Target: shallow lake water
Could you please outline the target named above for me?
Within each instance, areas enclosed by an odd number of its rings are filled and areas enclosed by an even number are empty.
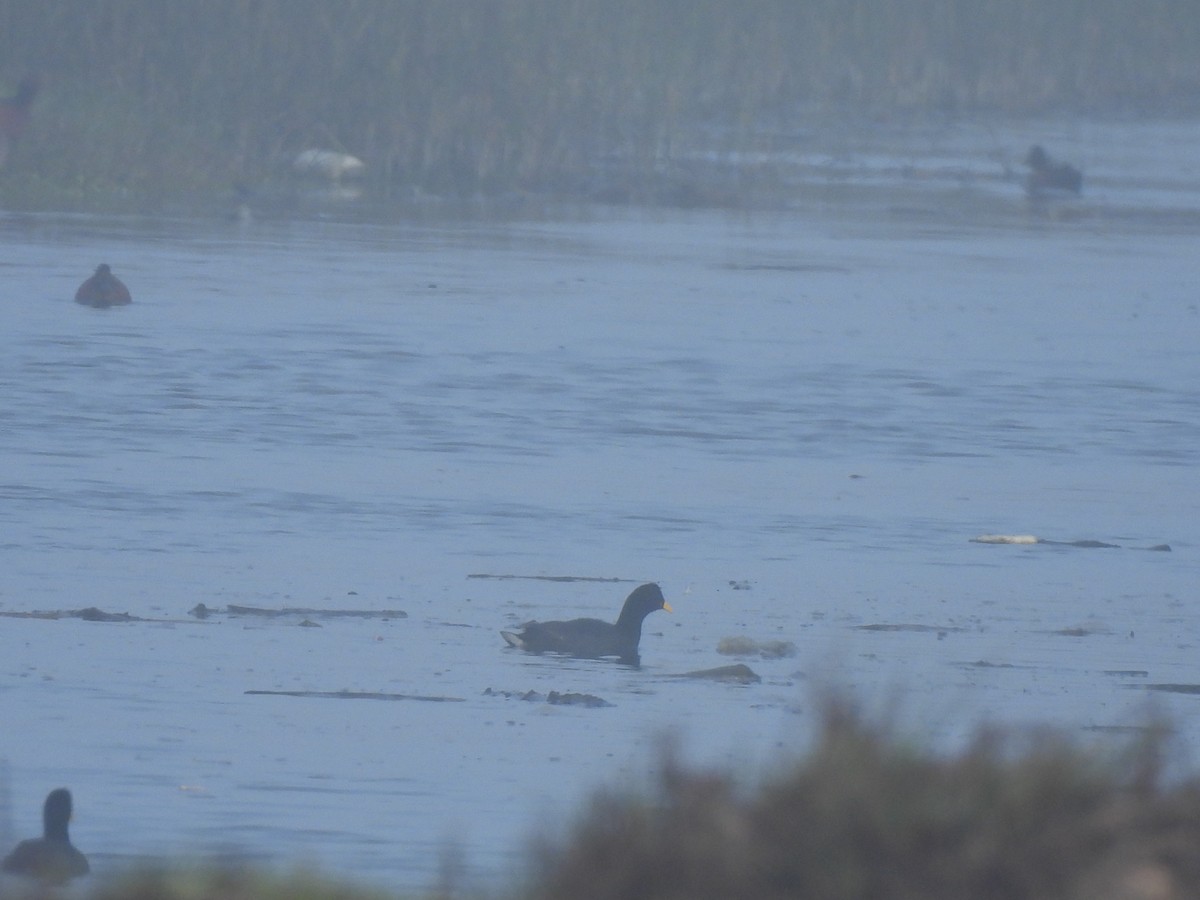
[[[980,158],[948,138],[881,158],[861,148],[834,175],[815,162],[804,173],[815,189],[790,208],[750,213],[577,208],[551,215],[373,218],[331,213],[232,224],[221,219],[0,215],[0,722],[0,838],[36,833],[45,791],[66,784],[76,792],[73,837],[102,875],[144,858],[232,854],[402,888],[429,887],[449,854],[469,884],[501,884],[522,870],[528,838],[569,821],[595,787],[650,778],[663,735],[676,735],[686,759],[757,773],[805,747],[826,686],[847,691],[938,747],[953,747],[978,721],[1058,725],[1093,740],[1140,727],[1157,710],[1172,718],[1185,760],[1200,747],[1197,584],[1200,338],[1200,170],[1178,168],[1198,129],[1164,125],[1152,135],[1095,127],[1056,137],[1065,151],[1093,144],[1086,195],[1064,206],[1031,210],[1014,181],[971,175]],[[646,619],[641,667],[533,656],[505,648],[498,632],[530,619],[615,616],[626,593],[653,579],[675,609]],[[133,306],[99,312],[72,303],[75,288],[98,262],[109,262],[134,293]],[[769,659],[718,654],[729,636],[794,643],[795,655]],[[406,612],[368,617],[227,615],[226,606]],[[738,686],[673,676],[742,661],[763,680]],[[139,621],[21,618],[6,614],[90,607]],[[603,697],[606,708],[552,705],[520,695],[555,690]],[[1032,534],[1057,543],[999,545],[970,542],[981,534]],[[411,694],[411,699],[349,699],[250,692]],[[202,620],[188,614],[200,602],[218,613]]]

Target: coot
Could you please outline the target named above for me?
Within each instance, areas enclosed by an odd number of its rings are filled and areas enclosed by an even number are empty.
[[[1055,160],[1038,144],[1030,149],[1025,161],[1030,170],[1026,183],[1027,192],[1032,197],[1039,197],[1057,193],[1081,194],[1082,185],[1082,173],[1076,168],[1068,163]]]
[[[92,276],[82,283],[76,293],[74,300],[78,303],[96,308],[104,308],[131,303],[131,296],[126,286],[113,274],[108,264],[100,264]]]
[[[615,625],[592,617],[564,621],[530,622],[525,624],[520,634],[502,630],[502,635],[509,645],[530,652],[556,652],[584,658],[615,656],[627,660],[637,659],[643,621],[650,613],[660,609],[670,612],[671,608],[665,600],[659,585],[649,582],[638,587],[627,598]]]
[[[72,798],[68,789],[60,788],[50,792],[45,801],[43,812],[44,837],[22,841],[0,864],[3,871],[48,882],[59,883],[87,874],[90,870],[86,857],[70,843],[68,824],[72,814]]]

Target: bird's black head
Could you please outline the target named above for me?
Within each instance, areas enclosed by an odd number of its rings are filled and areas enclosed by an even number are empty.
[[[64,788],[59,788],[49,792],[44,805],[43,815],[45,836],[49,838],[58,837],[65,837],[67,833],[67,826],[72,816],[72,797],[70,791]]]

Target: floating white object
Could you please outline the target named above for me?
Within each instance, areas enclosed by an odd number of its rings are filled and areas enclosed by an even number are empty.
[[[335,182],[346,176],[357,176],[365,170],[365,162],[352,155],[331,150],[317,149],[309,149],[299,153],[293,162],[293,168],[297,173],[310,176],[327,178]]]
[[[991,544],[1035,544],[1040,542],[1039,538],[1032,535],[1014,535],[986,534],[970,539],[971,542]]]

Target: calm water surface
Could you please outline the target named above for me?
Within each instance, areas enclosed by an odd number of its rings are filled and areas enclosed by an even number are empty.
[[[251,222],[11,215],[0,218],[0,613],[97,607],[154,621],[114,623],[0,618],[0,757],[7,763],[0,838],[36,832],[44,791],[64,783],[76,791],[75,838],[102,874],[144,857],[232,853],[410,888],[431,885],[447,847],[457,847],[469,881],[496,884],[521,869],[528,837],[566,821],[593,787],[651,774],[660,736],[677,733],[689,758],[756,770],[802,748],[814,721],[815,689],[834,683],[881,707],[899,702],[913,728],[949,747],[979,721],[1052,722],[1091,736],[1144,723],[1149,708],[1165,709],[1177,723],[1185,756],[1200,746],[1200,698],[1145,690],[1147,685],[1198,682],[1196,605],[1200,381],[1197,231],[1168,155],[1154,172],[1131,172],[1129,141],[1091,161],[1097,187],[1074,207],[1034,215],[1011,183],[921,187],[769,214],[579,211],[550,220],[356,222],[319,219]],[[615,615],[625,594],[639,581],[658,580],[676,611],[647,619],[642,668],[526,656],[504,648],[497,631],[532,618]],[[674,674],[735,662],[716,648],[729,635],[794,641],[794,657],[746,660],[764,679],[748,687],[673,679]],[[408,618],[277,618],[187,615],[197,604],[405,610]],[[76,285],[104,260],[132,287],[132,307],[96,312],[70,302]],[[246,695],[246,690],[386,692],[452,698],[442,703]],[[970,544],[984,532],[1105,541],[1113,549]],[[614,705],[592,710],[515,699],[526,690],[590,692]],[[562,583],[533,575],[620,579]]]

